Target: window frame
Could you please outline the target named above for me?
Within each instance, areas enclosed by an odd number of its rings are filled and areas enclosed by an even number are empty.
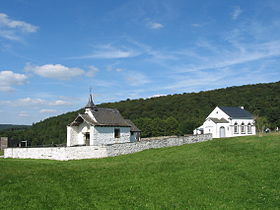
[[[121,128],[114,128],[114,138],[120,138],[121,135],[119,134],[121,134],[120,129]]]
[[[246,132],[246,130],[244,122],[242,122],[241,125],[241,134],[245,134]]]
[[[252,134],[252,127],[251,123],[248,123],[247,128],[247,130],[248,134]]]
[[[237,122],[235,122],[234,125],[234,134],[239,134],[239,127]]]

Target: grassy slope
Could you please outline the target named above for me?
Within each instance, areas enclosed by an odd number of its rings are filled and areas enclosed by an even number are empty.
[[[149,150],[134,154],[111,158],[63,162],[43,160],[30,160],[0,159],[0,208],[29,209],[47,209],[56,208],[60,209],[97,208],[146,209],[171,208],[196,208],[200,209],[207,208],[215,209],[220,208],[238,209],[247,208],[276,208],[280,206],[280,166],[279,161],[280,135],[259,137],[246,137],[215,140],[207,142],[177,147]]]

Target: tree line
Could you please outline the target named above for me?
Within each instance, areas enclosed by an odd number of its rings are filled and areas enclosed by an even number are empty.
[[[191,134],[194,129],[202,124],[209,113],[217,106],[244,106],[246,110],[250,111],[256,117],[260,118],[265,125],[273,129],[280,125],[280,82],[275,83],[259,84],[225,88],[208,91],[203,91],[196,93],[186,93],[170,95],[146,99],[141,98],[136,100],[132,100],[128,99],[123,101],[112,103],[106,103],[98,105],[100,107],[117,108],[124,117],[124,118],[132,120],[135,124],[142,132],[141,136],[146,137],[170,135],[178,135]],[[17,130],[9,130],[0,131],[0,136],[7,136],[16,140],[27,140],[32,141],[32,145],[61,144],[66,143],[66,126],[73,121],[78,113],[83,113],[85,109],[80,110],[49,118],[43,121],[33,124],[30,128]]]

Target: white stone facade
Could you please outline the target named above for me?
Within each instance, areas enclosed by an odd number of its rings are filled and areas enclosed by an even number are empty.
[[[83,122],[81,125],[73,127],[67,126],[67,146],[72,146],[77,145],[75,146],[81,145],[85,145],[86,143],[85,136],[84,134],[88,132],[92,134],[92,132],[89,125],[87,123]],[[90,136],[92,136],[91,134]]]
[[[205,121],[202,126],[199,127],[192,132],[195,134],[203,134],[211,133],[214,139],[215,138],[232,137],[239,136],[256,135],[256,130],[255,123],[254,119],[234,118],[230,116],[226,113],[220,108],[216,107],[207,117]],[[212,119],[218,119],[216,122]],[[223,121],[227,121],[228,122],[223,122]]]
[[[105,141],[106,143],[106,144],[125,143],[130,142],[130,127],[93,127],[93,132],[94,130],[93,137],[93,144],[91,145],[100,145],[104,144]],[[114,135],[114,131],[115,129],[119,129],[120,131],[120,136],[119,138],[115,138]]]
[[[65,160],[90,159],[110,157],[138,152],[149,149],[155,148],[159,148],[177,146],[207,141],[212,139],[212,134],[205,134],[203,135],[189,136],[175,137],[171,137],[163,139],[146,141],[140,141],[128,143],[124,143],[108,145],[96,146],[65,147],[39,148],[8,148],[4,150],[4,158],[21,158],[25,159],[29,158],[34,159]]]
[[[87,123],[83,123],[80,125],[75,127],[67,126],[67,146],[83,146],[81,145],[91,146],[104,145],[109,144],[120,143],[133,142],[130,135],[130,127],[117,127],[119,126],[113,127],[91,126],[90,127]],[[86,140],[85,133],[89,133],[90,135],[89,145],[86,144]],[[119,129],[121,135],[117,138],[115,138],[115,129]]]
[[[92,95],[90,95],[89,101],[85,108],[85,114],[79,114],[74,121],[67,126],[67,146],[95,146],[113,144],[132,142],[139,141],[140,137],[140,130],[134,125],[132,121],[123,118],[117,109],[105,108],[99,108],[95,106],[92,99]]]

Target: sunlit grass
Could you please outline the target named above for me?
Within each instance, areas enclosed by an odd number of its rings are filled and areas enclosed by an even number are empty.
[[[270,135],[221,139],[184,146],[148,150],[133,154],[110,158],[62,162],[46,160],[32,160],[0,159],[0,209],[130,209],[238,209],[277,209],[280,205],[280,163],[280,135],[274,134]]]

